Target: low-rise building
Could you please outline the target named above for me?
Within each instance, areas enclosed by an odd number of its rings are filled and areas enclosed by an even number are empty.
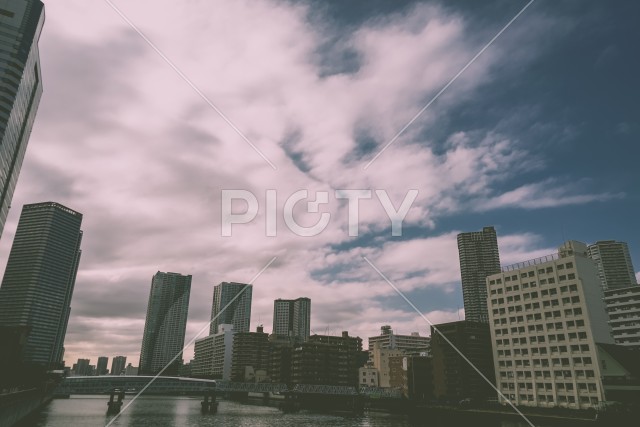
[[[341,386],[357,386],[359,382],[358,376],[360,367],[364,364],[362,360],[362,338],[349,336],[345,330],[340,336],[311,335],[307,341],[292,349],[292,358],[291,379],[294,384],[336,385]]]
[[[458,403],[462,399],[486,400],[496,395],[490,383],[494,381],[493,358],[489,325],[483,322],[475,322],[466,320],[431,326],[431,351],[433,359],[433,391],[436,399]],[[481,371],[482,376],[475,370]],[[465,358],[460,355],[458,351],[462,353]]]

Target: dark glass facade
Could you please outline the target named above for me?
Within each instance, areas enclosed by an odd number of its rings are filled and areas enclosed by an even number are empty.
[[[486,277],[501,272],[497,235],[494,227],[485,227],[479,232],[468,232],[459,234],[457,238],[465,314],[465,320],[488,323]]]
[[[177,375],[182,361],[181,354],[184,344],[192,276],[175,273],[157,272],[152,279],[151,289],[149,298],[139,364],[139,375],[152,375],[157,374],[166,367],[162,375]]]
[[[24,205],[20,218],[0,290],[0,325],[9,326],[24,326],[29,329],[28,336],[23,355],[25,362],[55,365],[63,360],[63,345],[70,313],[70,304],[74,288],[81,252],[80,247],[82,236],[81,225],[83,215],[55,202]]]
[[[1,235],[9,210],[42,92],[42,86],[39,60],[38,41],[44,21],[44,6],[40,0],[5,0],[0,3],[0,235]]]
[[[218,333],[218,326],[222,324],[232,324],[234,332],[250,332],[251,305],[252,301],[252,285],[233,282],[222,282],[214,287],[211,317],[210,331],[210,335]]]

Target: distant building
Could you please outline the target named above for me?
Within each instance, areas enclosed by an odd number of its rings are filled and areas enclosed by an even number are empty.
[[[40,65],[38,43],[45,19],[44,6],[42,2],[37,0],[5,0],[0,3],[0,28],[2,35],[2,43],[0,43],[0,55],[3,59],[0,63],[0,87],[2,94],[0,98],[0,236],[3,230],[25,154],[43,89]],[[28,356],[35,356],[28,352]]]
[[[103,356],[99,357],[98,358],[98,359],[96,367],[96,371],[97,375],[107,375],[108,373],[108,357]]]
[[[433,380],[433,360],[431,357],[419,356],[404,356],[402,365],[403,373],[403,390],[405,397],[417,402],[427,402],[432,401],[434,397]]]
[[[192,376],[196,378],[205,378],[220,379],[228,381],[231,380],[231,374],[234,338],[234,325],[220,324],[218,328],[220,332],[195,341],[194,358],[192,361]]]
[[[588,256],[585,243],[570,241],[562,245],[556,254],[506,267],[502,273],[488,277],[491,338],[494,345],[495,375],[498,388],[513,404],[538,407],[564,407],[576,409],[598,408],[605,399],[601,378],[597,343],[613,344],[596,265]]]
[[[270,367],[270,350],[269,335],[263,332],[262,326],[259,326],[256,332],[243,332],[234,334],[232,356],[232,367],[231,380],[235,382],[256,382],[256,371],[263,371],[268,372]]]
[[[292,382],[296,384],[315,384],[320,385],[357,386],[359,369],[364,364],[362,360],[362,338],[349,336],[345,330],[341,336],[334,336],[314,335],[310,336],[307,342],[301,344],[292,350]]]
[[[588,256],[595,262],[602,285],[603,290],[622,288],[637,284],[635,273],[627,243],[610,240],[605,241],[599,241],[588,246]]]
[[[389,387],[397,389],[403,389],[405,385],[405,373],[403,367],[404,355],[395,356],[389,357],[388,361],[389,383]]]
[[[378,370],[378,386],[385,388],[394,386],[391,376],[391,358],[400,358],[400,362],[401,364],[401,359],[406,353],[402,350],[398,349],[382,348],[381,343],[376,342],[373,349],[369,353],[369,358],[370,366]]]
[[[218,334],[218,325],[223,324],[232,324],[235,332],[249,332],[250,328],[252,293],[252,285],[233,282],[222,282],[214,287],[211,317],[210,331],[210,335]]]
[[[127,360],[126,356],[115,356],[112,360],[111,371],[111,375],[121,375],[125,373],[126,367],[126,360]]]
[[[423,355],[428,355],[430,352],[430,337],[422,336],[417,332],[413,332],[409,335],[403,335],[395,334],[389,325],[382,326],[380,335],[368,338],[369,351],[373,350],[376,343],[379,343],[381,349],[402,350],[404,354]]]
[[[604,299],[614,340],[618,344],[636,350],[640,350],[640,286],[635,285],[625,288],[615,288],[605,291],[605,295]]]
[[[372,366],[365,366],[359,368],[359,385],[362,386],[375,387],[379,387],[378,376],[378,369]]]
[[[76,376],[91,376],[90,361],[89,359],[78,359],[77,363],[73,365],[72,370],[73,375]]]
[[[500,262],[496,231],[493,227],[485,227],[479,232],[468,232],[462,233],[457,236],[465,315],[466,320],[478,322],[488,322],[486,284],[485,280],[487,276],[500,272]]]
[[[155,375],[165,368],[164,375],[177,375],[182,364],[182,358],[177,356],[181,355],[184,345],[192,276],[175,273],[166,273],[158,271],[152,279],[140,356],[139,371],[141,375]]]
[[[484,400],[495,396],[495,391],[491,386],[471,365],[475,366],[488,379],[492,382],[494,381],[493,362],[489,325],[483,322],[474,322],[467,320],[436,325],[431,327],[431,346],[433,358],[433,391],[436,399],[450,401],[456,403],[466,398]],[[466,357],[468,361],[464,360],[456,350],[456,348]]]
[[[126,367],[125,370],[125,375],[130,376],[134,376],[138,375],[138,371],[139,371],[138,367],[134,367],[130,362]]]
[[[310,335],[310,325],[311,299],[303,297],[293,300],[278,299],[274,301],[273,326],[272,333],[276,335],[293,337],[301,341],[306,341]]]
[[[275,335],[269,335],[269,345],[270,351],[268,371],[272,382],[277,383],[290,384],[292,380],[291,372],[292,368],[292,355],[294,346],[294,342],[288,337],[279,337]]]
[[[0,325],[16,327],[27,327],[29,332],[23,352],[23,361],[50,366],[58,366],[62,363],[64,341],[71,308],[71,302],[81,253],[80,246],[82,237],[81,224],[83,215],[55,202],[46,202],[25,205],[22,211],[0,289]]]

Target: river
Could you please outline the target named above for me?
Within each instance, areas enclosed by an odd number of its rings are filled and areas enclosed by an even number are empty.
[[[412,419],[403,415],[379,413],[368,413],[362,416],[341,416],[320,414],[303,411],[293,414],[284,414],[274,407],[240,403],[220,400],[218,414],[200,414],[200,399],[184,397],[141,397],[136,400],[117,417],[111,426],[128,427],[167,427],[171,426],[186,427],[209,426],[252,427],[291,427],[310,426],[345,427],[416,427],[420,426],[439,427],[457,426],[454,420]],[[114,416],[106,416],[107,396],[73,396],[68,399],[55,399],[26,425],[40,427],[79,427],[106,426]],[[529,427],[525,422],[502,421],[494,423],[486,427]],[[125,398],[125,405],[130,401]]]

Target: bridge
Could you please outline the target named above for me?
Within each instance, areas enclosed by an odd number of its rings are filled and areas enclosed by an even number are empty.
[[[229,392],[246,393],[309,395],[357,396],[381,398],[401,398],[402,394],[400,390],[374,387],[356,387],[325,385],[296,384],[290,385],[279,383],[247,383],[180,377],[154,376],[107,376],[74,376],[65,378],[56,390],[56,395],[97,394],[109,394],[115,389],[123,391],[127,394],[136,394],[144,389],[144,394],[163,395],[209,395],[213,393],[225,393]]]

